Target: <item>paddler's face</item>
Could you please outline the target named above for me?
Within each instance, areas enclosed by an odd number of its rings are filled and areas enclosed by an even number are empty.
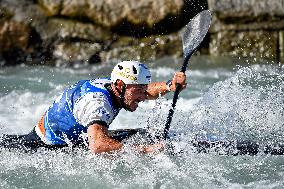
[[[129,84],[127,85],[126,86],[125,94],[124,98],[124,102],[126,106],[127,110],[131,111],[132,112],[136,110],[138,106],[139,102],[141,102],[145,101],[146,97],[146,95],[147,85]]]

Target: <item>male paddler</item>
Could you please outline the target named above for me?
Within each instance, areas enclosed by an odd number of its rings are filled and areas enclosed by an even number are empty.
[[[186,75],[182,72],[177,72],[169,82],[151,82],[151,75],[149,69],[142,63],[135,61],[124,61],[118,63],[113,70],[110,78],[100,78],[89,80],[81,80],[63,91],[63,92],[46,111],[39,122],[35,127],[32,132],[26,135],[17,136],[5,135],[0,143],[0,146],[8,148],[33,148],[43,147],[51,149],[56,149],[70,145],[74,145],[87,144],[89,149],[93,153],[112,152],[122,149],[123,145],[120,141],[116,140],[109,136],[108,131],[109,126],[122,108],[132,112],[136,110],[140,102],[156,99],[160,96],[172,91],[175,91],[177,83],[181,85],[183,90],[186,86]],[[135,146],[136,149],[145,153],[163,149],[164,146],[162,142],[151,145],[147,145]]]

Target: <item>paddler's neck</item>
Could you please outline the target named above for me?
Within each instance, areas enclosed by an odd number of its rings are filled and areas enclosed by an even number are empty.
[[[120,100],[119,93],[116,88],[114,84],[112,82],[111,84],[107,86],[107,90],[111,93],[111,95],[113,102],[114,106],[118,108],[122,108],[122,105]]]

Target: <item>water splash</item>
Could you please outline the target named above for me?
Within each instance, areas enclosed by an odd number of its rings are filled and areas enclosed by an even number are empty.
[[[197,134],[205,136],[212,135],[227,138],[235,138],[239,137],[253,139],[266,143],[283,141],[283,89],[284,85],[283,76],[283,67],[272,65],[256,65],[240,68],[234,72],[223,70],[219,72],[214,71],[214,77],[207,71],[201,69],[193,70],[190,81],[193,81],[202,88],[197,89],[189,86],[179,100],[173,122],[172,132],[183,133],[176,142],[176,147],[184,150],[183,152],[174,156],[164,153],[153,155],[141,155],[132,150],[130,142],[125,144],[125,150],[111,155],[92,155],[87,151],[81,150],[49,151],[41,150],[37,153],[27,154],[0,150],[0,188],[7,188],[140,188],[273,188],[280,188],[284,185],[283,178],[284,168],[283,157],[260,154],[256,156],[221,156],[214,153],[195,153],[189,141]],[[16,114],[24,110],[26,117],[27,125],[22,125],[23,116],[15,122],[15,127],[29,130],[37,112],[42,111],[56,96],[60,90],[57,86],[66,86],[66,79],[62,81],[61,77],[76,80],[88,71],[81,71],[78,77],[75,71],[65,72],[54,71],[55,76],[51,82],[53,85],[46,85],[46,89],[39,92],[34,89],[29,89],[22,90],[18,88],[0,97],[0,101],[3,106],[0,112],[0,122],[6,131],[11,133],[10,125],[2,124],[7,121],[13,123]],[[127,113],[116,121],[128,126],[141,126],[148,118],[150,126],[162,126],[168,111],[171,95],[162,99],[142,104],[137,112]],[[189,93],[199,93],[199,96],[192,98]],[[11,109],[10,105],[16,105],[16,110]],[[168,69],[157,69],[158,73]],[[160,75],[168,78],[168,74]],[[47,69],[45,75],[50,75]],[[48,77],[43,79],[49,81]],[[160,114],[155,116],[155,112]],[[215,83],[212,87],[211,83]]]
[[[191,113],[190,116],[189,122],[197,133],[205,135],[215,135],[224,138],[247,138],[261,142],[284,142],[283,138],[284,108],[284,98],[283,94],[284,80],[283,70],[276,66],[262,66],[256,65],[254,66],[242,68],[236,72],[233,76],[226,80],[216,83],[202,98]]]

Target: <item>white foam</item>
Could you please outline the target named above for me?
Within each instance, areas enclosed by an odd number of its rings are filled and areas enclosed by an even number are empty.
[[[153,75],[155,75],[157,77],[170,77],[168,76],[172,77],[176,71],[177,70],[172,69],[174,68],[164,67],[157,67],[159,68],[151,69],[152,76]]]
[[[52,103],[48,99],[46,94],[42,93],[33,93],[25,91],[14,91],[0,98],[0,104],[2,104],[2,108],[0,110],[0,115],[1,115],[0,119],[1,127],[2,127],[0,132],[3,133],[23,134],[29,132],[35,125],[39,120],[41,116],[47,108],[49,103]]]
[[[258,65],[251,68],[242,68],[232,77],[226,80],[217,83],[205,94],[197,105],[190,118],[192,123],[198,128],[195,130],[201,130],[219,135],[230,135],[236,137],[244,136],[263,141],[264,140],[274,140],[283,141],[283,134],[282,130],[284,118],[283,101],[283,96],[282,87],[284,83],[283,76],[278,72],[270,72],[269,69],[262,69],[260,74]],[[282,81],[277,78],[282,76]]]
[[[126,143],[124,151],[120,153],[115,153],[108,155],[92,155],[87,151],[76,150],[72,152],[47,151],[41,150],[35,154],[15,153],[0,149],[0,186],[4,188],[62,188],[201,188],[270,188],[283,186],[283,157],[256,155],[258,156],[218,156],[213,153],[194,153],[190,144],[191,137],[200,133],[207,134],[213,133],[221,135],[246,134],[261,140],[269,136],[278,139],[283,133],[283,75],[280,70],[264,66],[252,66],[252,68],[242,68],[231,77],[223,81],[219,81],[205,93],[198,97],[191,98],[187,95],[182,95],[177,104],[171,129],[178,130],[183,134],[175,144],[183,152],[173,157],[163,153],[156,155],[141,155],[133,151],[133,145]],[[46,91],[36,92],[32,90],[15,90],[0,97],[0,124],[5,127],[0,133],[12,132],[25,133],[31,129],[43,113],[65,86],[61,83],[52,82]],[[163,128],[171,101],[163,98],[156,101],[150,101],[140,104],[136,112],[121,112],[113,126],[119,125],[125,128],[146,126],[159,127]],[[199,70],[201,77],[211,73]],[[222,77],[213,74],[213,78],[218,80]],[[166,73],[160,77],[169,77]],[[182,93],[191,93],[190,89]],[[205,83],[196,83],[201,85]]]
[[[219,79],[223,77],[230,77],[232,73],[227,70],[223,69],[219,69],[221,68],[217,69],[212,69],[204,71],[205,70],[191,70],[187,71],[187,75],[189,75],[191,77],[206,78],[211,79],[209,78],[215,79]]]

